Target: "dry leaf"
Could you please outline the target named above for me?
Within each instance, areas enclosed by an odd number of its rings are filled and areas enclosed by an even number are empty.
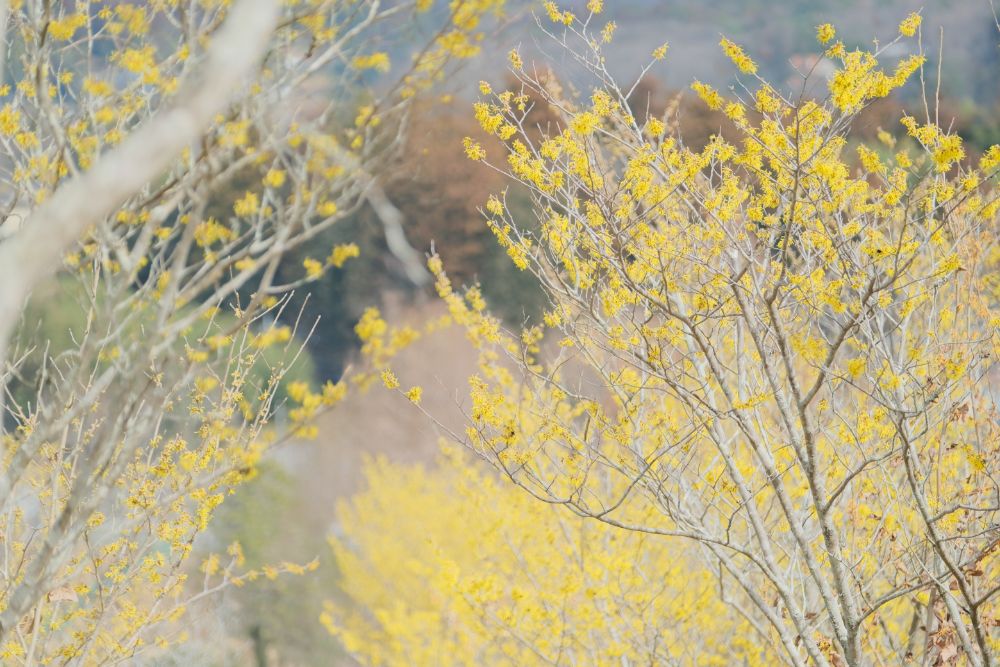
[[[25,617],[18,623],[17,627],[18,631],[24,634],[29,634],[33,631],[34,623],[34,610],[30,614]]]
[[[78,602],[78,597],[75,591],[71,588],[67,586],[62,587],[59,587],[49,592],[47,598],[49,602],[67,601],[72,602]]]

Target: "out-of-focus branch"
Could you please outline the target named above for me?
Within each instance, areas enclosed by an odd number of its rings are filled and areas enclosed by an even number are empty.
[[[190,146],[218,113],[226,107],[233,93],[257,64],[264,52],[277,19],[278,3],[273,0],[245,0],[235,6],[209,47],[206,61],[198,76],[179,95],[177,101],[132,133],[115,149],[107,153],[89,170],[59,187],[49,200],[31,214],[17,235],[0,247],[0,362],[5,361],[8,342],[25,298],[36,285],[56,271],[65,252],[92,226],[107,216],[170,165],[186,146]]]
[[[0,72],[5,72],[5,67],[8,48],[6,30],[9,13],[9,4],[8,0],[0,0]]]
[[[348,168],[366,180],[364,199],[370,206],[382,225],[388,250],[402,265],[405,275],[418,288],[429,284],[432,278],[424,265],[423,257],[409,242],[405,233],[405,216],[388,197],[380,183],[364,168],[356,157],[344,151],[339,151],[338,155]]]
[[[175,103],[159,113],[126,138],[117,148],[104,155],[92,168],[61,186],[46,203],[29,215],[24,225],[10,240],[0,245],[0,364],[5,362],[8,343],[26,297],[37,284],[57,271],[65,252],[89,230],[163,171],[192,143],[227,105],[235,91],[253,71],[264,52],[277,19],[279,6],[276,0],[244,0],[235,6],[211,43],[204,66],[179,95]],[[0,617],[0,640],[7,636],[20,619],[43,595],[48,577],[58,564],[60,548],[71,531],[74,507],[66,506],[57,524],[46,536],[40,552],[32,560],[22,580],[9,592],[6,607]],[[13,482],[6,473],[0,479],[0,499],[10,493]]]
[[[378,183],[372,182],[367,191],[366,196],[367,201],[382,224],[388,249],[393,256],[400,261],[407,277],[415,286],[422,287],[430,282],[431,276],[425,267],[419,252],[413,248],[406,237],[404,227],[405,218],[403,214],[392,202]]]

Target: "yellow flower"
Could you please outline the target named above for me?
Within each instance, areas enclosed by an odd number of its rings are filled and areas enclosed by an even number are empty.
[[[263,180],[264,184],[273,188],[280,188],[284,183],[286,179],[285,172],[277,169],[269,169]]]
[[[947,135],[940,138],[937,147],[932,154],[932,158],[935,164],[936,171],[941,172],[948,171],[952,164],[961,160],[965,155],[961,137],[957,135]]]
[[[354,67],[361,69],[373,69],[382,72],[388,72],[391,66],[390,60],[387,54],[383,52],[378,52],[367,55],[357,56],[353,60]]]
[[[373,128],[378,126],[380,123],[380,118],[376,115],[374,115],[375,109],[373,105],[363,105],[359,107],[355,120],[355,126],[359,128],[369,126]]]
[[[387,389],[395,389],[400,386],[397,378],[391,370],[386,369],[381,372],[381,378],[384,385]]]
[[[987,172],[999,166],[1000,166],[1000,145],[993,145],[986,151],[980,161],[980,169],[985,172]]]
[[[103,124],[109,124],[115,120],[115,111],[109,107],[103,107],[94,112],[94,118],[96,122]]]
[[[910,37],[914,35],[922,22],[922,16],[918,13],[912,13],[899,24],[899,33],[904,36]]]
[[[511,50],[508,54],[508,59],[510,67],[515,70],[519,70],[523,69],[523,62],[517,50]]]
[[[498,216],[502,215],[504,210],[502,202],[494,195],[490,195],[485,208],[492,214]]]
[[[601,32],[601,41],[604,43],[610,43],[613,39],[614,33],[618,25],[613,21],[609,21],[604,27]],[[665,49],[664,52],[665,55]]]
[[[323,264],[312,258],[307,258],[303,260],[303,265],[306,271],[306,274],[309,279],[315,280],[322,276],[323,272]]]
[[[741,72],[747,74],[755,74],[757,70],[757,66],[749,56],[744,51],[740,46],[725,38],[719,42],[725,53]]]
[[[468,158],[473,160],[480,161],[486,159],[486,152],[480,144],[469,137],[465,137],[463,140],[464,149]]]
[[[721,95],[712,87],[697,80],[690,86],[711,109],[716,110],[721,109],[723,102]]]
[[[323,385],[322,400],[325,405],[333,405],[341,401],[346,396],[347,390],[347,385],[343,381],[335,383],[328,381]]]
[[[58,20],[51,21],[49,24],[47,34],[53,39],[61,41],[68,40],[73,36],[74,33],[86,23],[86,16],[82,14],[74,14]]]
[[[20,112],[16,110],[9,104],[3,107],[0,111],[0,133],[7,136],[12,136],[17,132],[20,126]]]
[[[781,108],[781,100],[770,87],[765,87],[758,90],[755,95],[756,109],[763,113],[773,113],[777,111]]]
[[[194,231],[194,237],[196,242],[199,247],[208,247],[218,242],[232,240],[236,236],[235,232],[221,224],[213,218],[209,219],[197,225]]]
[[[549,17],[554,23],[561,23],[565,25],[569,25],[574,21],[575,17],[572,12],[560,10],[560,9],[556,3],[549,0],[544,3],[544,6]]]
[[[585,112],[575,116],[571,122],[570,126],[573,132],[581,136],[591,135],[596,130],[600,123],[600,118],[592,112]]]
[[[237,216],[244,217],[248,217],[256,214],[259,209],[259,200],[257,195],[252,192],[246,192],[244,196],[235,202],[234,207],[234,212]]]
[[[120,53],[117,59],[118,64],[125,69],[133,73],[142,74],[142,79],[144,83],[153,84],[159,80],[159,71],[156,65],[153,47],[148,46],[140,49],[128,49]]]
[[[352,243],[347,244],[339,244],[334,247],[328,260],[331,265],[337,268],[341,268],[349,259],[360,256],[360,249],[356,244]]]
[[[112,90],[111,85],[107,82],[87,77],[84,81],[83,86],[83,91],[93,96],[106,96],[111,94]]]
[[[834,38],[836,33],[834,27],[829,22],[816,27],[816,37],[820,44],[826,44]]]
[[[414,386],[405,392],[405,396],[415,405],[419,405],[422,397],[422,388],[418,386]]]
[[[286,391],[290,399],[298,403],[303,403],[309,394],[309,388],[307,383],[302,381],[296,381],[288,384]]]

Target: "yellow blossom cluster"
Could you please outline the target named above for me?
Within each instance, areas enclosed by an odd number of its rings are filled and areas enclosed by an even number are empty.
[[[454,60],[476,54],[490,19],[503,14],[504,0],[418,0],[414,3],[283,1],[263,60],[253,64],[201,130],[146,182],[122,193],[100,176],[93,196],[115,190],[112,212],[71,236],[79,242],[58,251],[60,275],[30,300],[46,310],[55,340],[40,346],[36,321],[15,331],[16,349],[32,349],[30,361],[4,381],[7,412],[16,425],[4,431],[0,509],[0,560],[21,564],[0,574],[0,663],[95,664],[158,661],[161,652],[186,641],[187,603],[231,586],[314,568],[288,563],[246,570],[239,545],[192,564],[193,546],[225,499],[256,474],[258,462],[279,437],[315,435],[315,417],[344,398],[349,379],[314,388],[299,379],[302,334],[286,324],[289,290],[360,255],[356,243],[318,244],[319,236],[356,207],[396,138],[411,96],[447,75]],[[25,218],[103,161],[118,159],[133,132],[180,109],[185,129],[191,122],[183,108],[199,95],[174,96],[180,88],[197,94],[233,19],[241,2],[79,2],[39,7],[19,1],[9,4],[5,47],[17,55],[0,92],[0,140],[6,156],[0,179]],[[382,371],[393,354],[421,334],[410,328],[379,329],[372,316],[358,326]],[[416,19],[436,26],[424,43],[385,50],[383,26]],[[316,257],[298,257],[304,277],[293,285],[276,284],[274,270],[290,250],[308,242]],[[319,90],[336,104],[329,111],[289,112]],[[396,65],[407,72],[397,85],[371,84]],[[422,400],[419,386],[402,392],[414,404]]]
[[[468,423],[454,438],[491,464],[500,475],[483,473],[457,455],[433,473],[373,463],[369,491],[339,513],[351,541],[334,544],[348,594],[363,610],[332,603],[323,619],[349,650],[370,665],[457,655],[457,662],[510,664],[563,659],[585,663],[798,664],[903,663],[913,651],[932,663],[945,645],[983,662],[1000,648],[994,632],[1000,564],[992,517],[995,490],[987,473],[1000,463],[990,377],[996,374],[1000,296],[996,243],[998,146],[971,165],[958,135],[907,116],[873,145],[859,143],[850,126],[864,107],[900,88],[924,62],[922,54],[903,59],[887,74],[876,51],[847,50],[826,23],[816,33],[837,67],[826,98],[788,99],[757,77],[752,96],[732,100],[703,82],[692,86],[707,106],[721,110],[736,126],[736,137],[715,136],[696,151],[663,120],[639,122],[620,104],[627,94],[597,68],[593,91],[569,95],[549,77],[539,80],[512,51],[513,91],[484,86],[473,113],[483,129],[505,145],[505,156],[490,156],[470,138],[465,145],[470,158],[490,162],[532,199],[530,224],[495,194],[483,205],[487,223],[518,268],[535,273],[551,304],[544,317],[513,334],[494,324],[476,286],[456,292],[437,256],[429,263],[439,294],[480,353],[478,372],[469,380]],[[565,46],[598,62],[603,42],[557,3],[546,4],[548,17],[565,26]],[[559,119],[546,130],[524,130],[528,111],[517,102],[526,93]],[[723,39],[722,49],[741,72],[756,75],[756,66],[742,47]],[[900,39],[915,34],[921,19],[915,14],[900,24]],[[377,554],[426,549],[419,558],[379,558]],[[382,528],[379,524],[420,526],[420,536]],[[656,593],[668,591],[676,606],[657,607]],[[635,604],[620,584],[649,596]],[[919,626],[934,616],[947,631]],[[398,379],[387,370],[386,385],[398,390]],[[400,583],[391,596],[380,582]]]
[[[338,527],[350,538],[332,541],[336,562],[343,575],[346,597],[327,604],[320,620],[362,664],[528,665],[561,660],[591,664],[762,664],[769,652],[758,645],[745,621],[726,620],[721,604],[713,599],[714,580],[690,565],[697,556],[694,549],[678,549],[662,541],[594,524],[538,502],[484,470],[460,453],[450,449],[433,469],[414,468],[379,460],[369,462],[365,474],[368,490],[338,508]],[[710,645],[690,641],[695,629],[709,618]]]

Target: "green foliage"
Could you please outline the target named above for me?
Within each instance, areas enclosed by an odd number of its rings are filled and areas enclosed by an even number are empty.
[[[318,557],[325,561],[329,559],[325,538],[326,528],[319,516],[310,514],[307,509],[308,501],[293,475],[275,461],[268,461],[260,466],[259,474],[219,508],[214,538],[223,545],[236,541],[242,546],[248,567],[257,568],[287,560],[304,563]],[[275,580],[259,579],[251,585],[232,590],[228,594],[239,608],[238,623],[239,633],[253,644],[255,652],[276,656],[279,664],[314,665],[318,667],[330,664],[340,652],[337,642],[316,621],[322,609],[322,601],[334,587],[337,571],[332,563],[323,562],[320,568],[295,577],[282,577]]]
[[[18,402],[29,399],[36,388],[26,379],[38,377],[42,361],[46,355],[58,363],[61,355],[72,354],[88,327],[88,313],[91,309],[82,285],[77,279],[65,276],[41,286],[27,304],[17,336],[24,360],[11,390]],[[276,368],[286,369],[279,389],[278,400],[286,398],[285,387],[292,382],[312,380],[316,375],[316,366],[307,348],[298,353],[303,341],[294,339],[289,346],[270,346],[263,348],[248,377],[252,386],[265,387]],[[232,312],[220,311],[214,320],[220,330],[230,330],[236,328],[238,320]],[[142,335],[142,321],[133,324],[129,335]],[[105,300],[98,296],[96,312],[101,310]],[[99,320],[89,323],[92,328],[98,328],[102,325]],[[179,342],[177,346],[179,355],[183,345]]]

